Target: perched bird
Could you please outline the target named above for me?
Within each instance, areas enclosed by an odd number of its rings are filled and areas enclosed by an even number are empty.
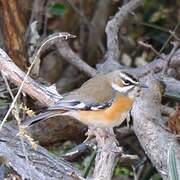
[[[127,73],[120,70],[119,70],[106,74],[102,74],[98,75],[84,83],[80,88],[70,93],[62,99],[51,106],[45,112],[38,115],[24,123],[29,126],[35,123],[58,115],[65,116],[70,116],[91,127],[98,127],[105,128],[117,126],[123,122],[127,116],[130,110],[135,99],[139,94],[141,87],[145,87],[144,85],[142,86],[138,80],[131,75]]]

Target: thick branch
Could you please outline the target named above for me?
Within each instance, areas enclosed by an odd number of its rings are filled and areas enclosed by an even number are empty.
[[[66,180],[75,179],[83,179],[81,176],[80,172],[67,163],[62,160],[58,159],[43,148],[39,146],[38,145],[36,150],[34,150],[30,144],[26,141],[24,142],[27,158],[28,156],[28,163],[25,159],[25,156],[23,151],[22,148],[20,139],[17,135],[17,131],[7,125],[6,124],[0,133],[0,156],[4,158],[6,163],[6,164],[12,167],[17,173],[21,175],[22,179],[32,179],[37,180],[42,179],[40,180],[51,179],[68,179]]]
[[[108,50],[106,54],[106,59],[109,61],[118,61],[120,55],[119,44],[118,38],[118,34],[120,27],[129,14],[131,13],[138,7],[143,3],[143,0],[131,0],[129,3],[121,7],[119,10],[112,19],[108,21],[105,32],[106,32],[107,36],[107,46]]]
[[[138,67],[134,69],[132,69],[132,72],[138,75],[138,76],[142,76],[150,72],[159,72],[164,68],[165,64],[164,60],[161,59],[161,58],[157,58],[155,59],[151,62],[143,66]],[[168,66],[170,68],[176,68],[180,66],[180,49],[177,49],[174,53]],[[162,54],[163,59],[167,59],[168,57],[168,55]]]
[[[160,110],[161,104],[161,93],[160,84],[156,81],[152,79],[149,79],[148,84],[150,88],[142,93],[142,94],[135,104],[132,113],[134,121],[134,130],[143,148],[155,167],[156,167],[160,174],[162,175],[163,179],[168,179],[168,150],[172,144],[175,150],[176,154],[176,158],[178,165],[179,169],[178,170],[180,176],[180,155],[179,153],[180,147],[177,142],[174,135],[170,133],[158,125],[160,122],[164,122],[163,117],[162,119]]]
[[[116,155],[117,157],[118,153],[121,153],[121,148],[117,146],[117,145],[113,129],[110,129],[106,132],[102,129],[97,129],[95,133],[97,142],[98,150],[96,157],[94,172],[93,176],[95,180],[102,180],[106,179],[107,180],[111,180],[112,178],[112,177],[116,163]],[[108,133],[109,137],[107,139],[103,133],[107,133]]]
[[[23,87],[23,91],[25,92],[32,97],[36,98],[36,99],[44,105],[47,106],[54,103],[57,98],[61,98],[61,96],[57,94],[55,90],[52,89],[54,88],[49,88],[41,85],[37,83],[32,79],[29,76]],[[0,51],[0,69],[9,80],[14,84],[18,86],[20,86],[25,76],[25,74],[20,68],[16,66],[13,62],[8,56],[1,48]]]
[[[160,114],[160,110],[158,109],[160,101],[155,102],[153,103],[152,101],[154,93],[158,93],[160,91],[156,91],[152,86],[152,91],[146,92],[144,96],[140,100],[138,104],[134,106],[138,108],[133,113],[135,121],[134,120],[135,126],[135,131],[143,147],[154,164],[160,172],[163,171],[166,173],[166,175],[161,174],[163,177],[167,177],[167,160],[166,162],[167,152],[167,148],[163,145],[169,143],[169,141],[173,143],[176,148],[178,143],[176,143],[172,134],[168,133],[158,126],[152,123],[149,119],[151,120],[155,117],[161,119],[161,116],[156,114]],[[24,73],[18,68],[12,62],[2,49],[0,52],[0,70],[7,74],[8,79],[14,83],[19,86],[24,78]],[[43,95],[43,100],[41,102],[48,105],[54,102],[54,101],[47,91],[42,91],[38,84],[34,83],[32,79],[30,79],[23,91],[39,100],[39,96]],[[170,66],[177,63],[180,56],[176,53],[174,57],[172,58]],[[171,89],[178,90],[180,89],[175,87],[179,87],[178,83],[174,84],[170,85],[176,88],[169,88]],[[36,90],[34,94],[30,94],[31,88]],[[17,81],[15,80],[15,76],[19,80]],[[163,68],[163,62],[160,67]],[[167,85],[168,85],[169,81],[166,81]],[[148,109],[150,109],[151,113],[149,113]],[[146,116],[144,116],[146,111],[147,111]],[[49,97],[46,100],[45,97]],[[145,71],[140,71],[143,73]],[[112,157],[112,162],[114,161]],[[113,163],[108,163],[111,165]],[[152,97],[148,96],[152,95]],[[162,153],[162,149],[164,150]],[[148,101],[151,100],[151,102]],[[163,156],[160,155],[163,154]],[[113,170],[113,166],[112,167]]]

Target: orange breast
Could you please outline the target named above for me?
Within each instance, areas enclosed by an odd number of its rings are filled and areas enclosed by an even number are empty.
[[[133,101],[133,100],[128,98],[125,96],[118,96],[110,107],[102,110],[92,111],[81,111],[78,118],[80,121],[86,124],[90,125],[99,124],[96,126],[107,126],[111,124],[115,125],[119,124],[121,123],[119,122],[124,120],[124,115],[127,111],[128,112],[132,105]]]

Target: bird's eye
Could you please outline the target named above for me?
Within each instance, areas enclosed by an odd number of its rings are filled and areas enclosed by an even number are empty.
[[[123,84],[127,86],[133,84],[128,80],[122,80]]]

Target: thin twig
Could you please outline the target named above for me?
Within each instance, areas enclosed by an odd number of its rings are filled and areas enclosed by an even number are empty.
[[[17,99],[19,96],[21,92],[25,82],[27,79],[30,73],[32,68],[33,68],[33,66],[36,62],[36,61],[38,58],[42,49],[43,49],[46,44],[55,39],[61,39],[61,40],[65,38],[66,41],[68,38],[72,38],[75,36],[73,36],[68,33],[58,33],[57,35],[50,38],[43,43],[37,52],[37,53],[32,62],[32,63],[28,69],[28,70],[25,76],[23,81],[22,82],[16,95],[14,98],[13,102],[12,102],[10,107],[8,111],[3,119],[1,124],[0,125],[0,132],[2,128],[7,119],[11,112],[14,107],[15,103],[16,103]]]
[[[97,151],[95,148],[91,155],[90,160],[84,172],[84,173],[83,177],[86,178],[87,178],[88,175],[90,170],[91,170],[91,168],[95,160],[96,155]]]
[[[6,85],[8,91],[13,101],[14,101],[14,96],[8,82],[6,77],[3,73],[2,71],[1,73],[3,78]],[[19,130],[20,128],[20,124],[19,109],[17,103],[15,103],[15,112],[14,110],[15,115],[14,116],[17,121]],[[21,135],[20,134],[20,139],[22,147],[23,152],[26,160],[26,163],[29,164],[29,160],[27,155],[24,143],[24,141]],[[32,177],[31,172],[28,168],[29,177],[30,175],[30,180],[32,180]]]
[[[44,13],[44,17],[43,30],[43,36],[44,38],[47,34],[47,30],[48,18],[48,14],[47,16],[48,12],[48,6],[47,8],[48,4],[47,0],[46,0],[44,4],[44,10],[45,8]]]
[[[156,55],[157,56],[161,58],[161,59],[165,61],[165,58],[160,54],[159,53],[152,45],[141,41],[138,41],[138,44],[144,47],[152,50]]]
[[[172,58],[176,51],[179,46],[179,44],[175,42],[173,44],[174,46],[171,52],[168,56],[165,62],[164,67],[162,70],[162,77],[164,77],[164,76],[167,71],[167,70]]]
[[[180,38],[174,33],[176,32],[169,30],[171,31],[169,31],[172,36],[173,38],[174,36],[174,39],[180,43]]]
[[[5,83],[7,90],[9,93],[13,101],[14,97],[14,96],[8,82],[6,77],[2,71],[1,70],[1,74]]]
[[[166,41],[163,45],[159,52],[159,54],[161,54],[165,48],[172,38],[173,36],[171,33],[170,35]],[[173,31],[175,33],[177,30],[180,24],[180,22],[178,22]]]
[[[93,31],[95,36],[96,36],[99,47],[103,54],[104,52],[105,54],[105,49],[103,44],[102,43],[98,33],[97,32],[96,27],[90,22],[89,21],[83,13],[83,12],[78,9],[71,1],[72,0],[66,0],[66,1],[74,10],[83,20],[88,27],[88,28],[92,30],[92,33]]]
[[[118,34],[120,27],[129,14],[131,13],[138,7],[143,3],[143,0],[131,0],[130,2],[120,8],[119,9],[119,10],[112,19],[108,21],[105,31],[107,36],[107,48],[108,50],[105,56],[107,61],[118,61],[120,55],[119,44],[118,38]]]
[[[89,76],[90,77],[94,77],[98,72],[92,67],[85,62],[70,48],[67,42],[62,42],[64,43],[57,43],[58,51],[61,56],[69,63],[77,68],[85,74]]]
[[[137,25],[149,27],[154,29],[157,30],[164,32],[169,34],[169,30],[163,27],[153,24],[144,22],[140,22],[132,20],[134,21],[130,22],[130,24],[136,24],[134,25],[138,24]]]

